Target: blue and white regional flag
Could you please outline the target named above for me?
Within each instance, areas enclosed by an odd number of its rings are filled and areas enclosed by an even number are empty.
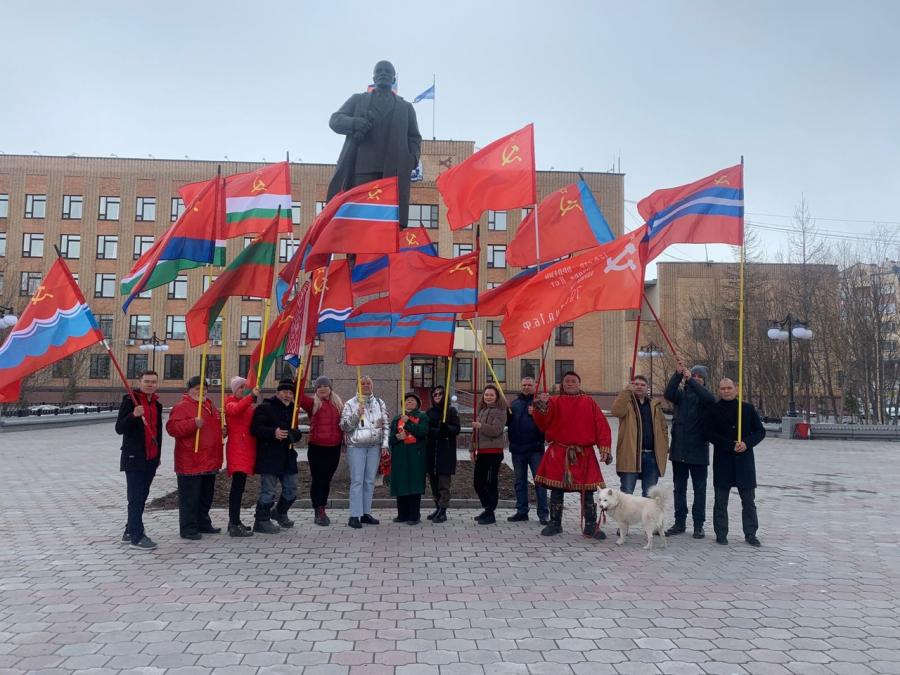
[[[423,100],[429,99],[434,100],[435,98],[435,85],[433,84],[427,89],[418,95],[414,98],[413,103],[417,103]]]

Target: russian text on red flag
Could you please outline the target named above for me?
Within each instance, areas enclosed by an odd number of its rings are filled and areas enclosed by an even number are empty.
[[[471,253],[451,259],[430,256],[415,252],[410,252],[390,257],[390,292],[389,296],[391,311],[402,314],[445,313],[459,313],[475,310],[478,294],[478,250]]]
[[[493,142],[464,161],[440,174],[437,179],[437,186],[448,209],[447,217],[451,230],[460,229],[478,220],[485,210],[503,210],[536,204],[536,179],[534,159],[534,142],[533,125],[529,124],[521,129]]]
[[[589,250],[570,259],[562,261],[538,273],[521,288],[509,305],[501,329],[506,341],[508,357],[518,356],[538,348],[552,333],[555,327],[592,311],[632,309],[640,307],[643,290],[644,266],[642,241],[647,230],[642,227],[609,243]]]
[[[58,259],[50,269],[0,348],[0,402],[14,402],[19,398],[22,379],[37,371],[92,345],[104,340],[98,324],[64,260]]]
[[[551,260],[578,251],[594,247],[611,241],[615,238],[587,183],[582,179],[548,195],[538,206],[537,218],[540,240],[540,255],[542,261]],[[509,264],[520,267],[534,265],[537,261],[535,230],[535,213],[533,209],[521,223],[509,245],[506,256]]]
[[[647,262],[652,260],[663,252],[669,245],[681,243],[717,243],[739,245],[743,243],[744,194],[743,189],[743,166],[739,164],[728,168],[689,184],[673,188],[656,190],[638,203],[638,210],[648,226]]]

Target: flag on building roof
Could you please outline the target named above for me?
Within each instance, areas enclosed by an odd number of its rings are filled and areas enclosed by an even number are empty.
[[[506,342],[507,356],[511,358],[535,350],[551,336],[556,327],[592,311],[635,309],[640,307],[643,291],[645,246],[643,241],[646,231],[644,226],[609,243],[591,249],[577,256],[557,263],[539,272],[523,286],[508,305],[501,329]]]
[[[268,228],[251,242],[218,277],[188,311],[185,318],[186,330],[190,346],[195,347],[205,343],[209,337],[209,327],[214,324],[229,297],[238,296],[246,296],[260,298],[269,298],[272,288],[277,247],[279,218],[275,217],[271,220]]]
[[[225,178],[224,224],[223,231],[225,239],[260,233],[267,227],[280,207],[281,211],[279,232],[286,233],[292,232],[292,211],[290,164],[285,160],[250,172],[235,174]],[[179,188],[179,193],[187,205],[205,183],[191,183]]]
[[[435,100],[435,85],[433,84],[421,93],[414,98],[413,103],[417,103],[423,100]]]
[[[128,296],[123,305],[123,312],[127,312],[129,305],[141,292],[172,282],[183,271],[208,264],[225,265],[225,244],[222,234],[222,220],[224,192],[221,178],[215,178],[205,182],[179,218],[148,251],[144,253],[120,282],[120,294]]]
[[[391,311],[388,298],[382,297],[370,301],[356,308],[348,319],[345,326],[345,362],[350,365],[366,365],[399,363],[407,354],[419,354],[441,356],[448,356],[452,353],[455,323],[455,315],[450,313],[423,314],[405,317]]]
[[[22,380],[32,374],[83,349],[103,341],[104,337],[95,318],[64,260],[58,258],[41,282],[29,303],[0,347],[0,402],[13,402],[19,399]]]
[[[451,259],[430,256],[415,252],[409,252],[391,257],[389,269],[390,289],[388,297],[391,311],[403,315],[429,313],[466,312],[475,310],[478,294],[478,250],[471,253]]]
[[[669,245],[681,243],[717,243],[739,245],[743,243],[744,209],[743,166],[739,164],[728,168],[689,184],[673,188],[656,190],[638,203],[638,210],[648,227],[648,262],[662,253]]]
[[[539,229],[541,261],[546,261],[612,241],[615,237],[586,182],[580,180],[550,194],[538,205],[537,220]],[[506,257],[509,264],[520,267],[537,264],[537,257],[535,235],[535,213],[532,209],[519,226],[507,250]]]
[[[265,344],[266,353],[263,357],[261,382],[265,380],[270,369],[277,359],[283,358],[286,353],[286,345],[289,332],[295,317],[303,312],[305,296],[309,288],[309,282],[306,283],[297,294],[279,314],[266,331]],[[248,381],[246,388],[251,389],[257,385],[257,372],[263,340],[259,340],[251,355],[249,369],[246,377]]]
[[[437,178],[437,186],[448,208],[447,219],[452,230],[460,229],[480,219],[485,210],[503,210],[535,204],[537,200],[533,125],[529,124],[523,128],[491,143],[461,163],[441,173]]]
[[[365,296],[388,291],[389,279],[388,268],[389,262],[389,254],[358,254],[356,258],[351,277],[354,296],[358,298]],[[399,255],[407,251],[415,251],[425,255],[437,256],[437,248],[431,241],[425,228],[420,226],[415,228],[408,228],[401,231],[399,253],[390,255]]]

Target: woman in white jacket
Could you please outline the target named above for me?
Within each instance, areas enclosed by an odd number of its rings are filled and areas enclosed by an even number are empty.
[[[390,421],[387,408],[382,400],[373,396],[373,381],[367,376],[363,376],[360,382],[362,397],[355,396],[344,404],[340,422],[347,448],[347,456],[350,473],[350,489],[349,493],[350,515],[348,526],[361,529],[363,523],[376,525],[380,522],[371,515],[375,476],[379,465],[382,449],[387,450]]]

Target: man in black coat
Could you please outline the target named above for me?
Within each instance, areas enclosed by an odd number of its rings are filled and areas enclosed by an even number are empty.
[[[255,473],[260,475],[260,493],[256,507],[254,531],[269,534],[277,533],[281,529],[270,521],[272,517],[284,528],[290,528],[295,523],[287,517],[288,511],[296,499],[298,483],[297,452],[292,445],[301,439],[301,432],[292,424],[294,391],[294,382],[288,378],[279,382],[275,395],[265,400],[254,411],[250,431],[256,439],[256,452]],[[281,485],[281,494],[276,505],[275,496],[279,481]]]
[[[448,404],[446,421],[443,421],[444,398],[446,394],[444,387],[439,385],[433,388],[431,394],[432,405],[426,412],[429,424],[429,430],[426,446],[426,462],[430,485],[436,509],[427,518],[435,523],[442,523],[447,521],[446,511],[451,497],[451,482],[456,470],[457,437],[461,428],[460,420],[456,408]]]
[[[705,420],[706,408],[715,402],[715,397],[705,386],[709,376],[706,367],[697,364],[688,370],[680,356],[677,356],[677,370],[669,381],[663,396],[674,405],[674,412],[669,453],[673,469],[675,523],[665,534],[670,536],[686,532],[687,504],[687,484],[689,475],[692,481],[694,497],[691,511],[693,519],[693,537],[699,539],[704,537],[703,525],[705,521],[707,480],[709,459],[709,445],[706,437]]]
[[[330,182],[327,193],[329,202],[337,193],[377,179],[393,176],[398,176],[399,198],[399,220],[401,229],[407,226],[411,173],[418,163],[421,152],[421,139],[414,107],[391,91],[397,74],[389,61],[379,61],[374,68],[374,91],[352,95],[330,119],[329,125],[332,130],[347,137],[339,157],[335,173]]]
[[[156,372],[148,370],[140,374],[137,387],[131,394],[123,396],[115,426],[116,433],[123,436],[120,459],[120,471],[125,472],[128,505],[127,509],[128,519],[121,542],[129,542],[131,548],[137,550],[153,550],[158,545],[146,536],[142,518],[149,490],[160,462],[162,431],[162,406],[157,397],[158,377]]]
[[[742,521],[745,540],[752,546],[759,547],[760,543],[756,535],[758,523],[755,501],[756,475],[753,449],[765,438],[766,432],[754,407],[748,403],[742,404],[742,421],[741,440],[737,441],[738,413],[737,389],[734,382],[726,377],[719,384],[720,400],[709,407],[707,419],[707,438],[714,446],[713,477],[715,495],[713,520],[717,544],[727,544],[728,524],[727,508],[731,487],[737,487],[742,503]]]

